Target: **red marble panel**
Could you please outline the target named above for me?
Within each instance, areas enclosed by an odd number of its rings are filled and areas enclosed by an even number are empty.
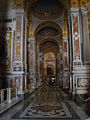
[[[74,60],[80,60],[80,54],[79,41],[79,36],[78,23],[78,15],[73,15],[73,28],[74,42]]]
[[[67,54],[68,50],[67,41],[66,39],[64,42],[64,67],[67,67],[68,63],[68,52]]]

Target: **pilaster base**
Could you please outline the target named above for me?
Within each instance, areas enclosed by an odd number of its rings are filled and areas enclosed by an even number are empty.
[[[24,99],[24,94],[19,94],[17,95],[20,99]]]
[[[72,72],[72,76],[73,80],[72,79],[73,88],[72,86],[73,90],[72,88],[73,94],[88,94],[88,88],[90,85],[90,66],[86,67],[87,66],[77,66],[77,68],[76,66]]]

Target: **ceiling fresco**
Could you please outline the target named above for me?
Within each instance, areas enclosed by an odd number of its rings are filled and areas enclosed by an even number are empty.
[[[37,27],[35,31],[35,35],[36,34],[40,31],[46,28],[51,28],[55,30],[56,29],[61,35],[62,33],[61,26],[53,21],[45,21],[41,23],[42,24],[37,25]]]
[[[57,36],[59,33],[59,31],[51,27],[47,27],[42,29],[37,33],[42,37],[45,36]]]
[[[36,6],[34,5],[36,4],[37,6],[40,1],[41,1],[40,5],[41,4],[43,4],[44,3],[45,5],[48,1],[48,6],[50,4],[51,7],[54,2],[56,8],[57,5],[58,7],[57,3],[60,3],[58,4],[64,7],[64,9],[67,9],[67,11],[70,7],[70,0],[29,0],[24,0],[25,4],[24,2],[25,6],[26,10],[27,9],[30,7]],[[45,2],[42,3],[42,1],[43,1]]]
[[[60,38],[60,32],[56,29],[52,27],[47,26],[49,27],[45,27],[41,29],[39,29],[41,30],[37,32],[37,38],[40,44],[44,39],[55,39],[59,44]]]
[[[39,23],[40,24],[45,21],[51,21],[49,20],[53,21],[52,20],[59,24],[60,24],[61,28],[63,25],[64,18],[64,14],[67,10],[68,12],[69,6],[70,1],[69,3],[68,0],[62,0],[64,1],[60,0],[25,0],[25,5],[29,15],[30,11],[32,11],[32,17],[33,19],[34,31]]]
[[[55,19],[60,17],[60,15],[61,17],[64,11],[64,6],[57,0],[42,0],[44,1],[40,0],[37,0],[34,5],[35,6],[32,6],[33,15],[38,18],[41,19],[45,19],[45,20],[49,19],[47,20],[51,19]]]

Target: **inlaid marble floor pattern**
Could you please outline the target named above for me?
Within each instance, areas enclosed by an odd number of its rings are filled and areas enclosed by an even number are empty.
[[[67,99],[64,99],[64,98],[61,91],[60,90],[57,86],[45,86],[41,89],[39,89],[34,93],[18,104],[14,107],[8,111],[3,115],[0,118],[0,120],[25,120],[23,119],[28,120],[51,120],[49,119],[58,120],[86,120],[84,119],[89,118],[89,116],[77,106],[74,102]],[[82,114],[84,115],[81,115]]]

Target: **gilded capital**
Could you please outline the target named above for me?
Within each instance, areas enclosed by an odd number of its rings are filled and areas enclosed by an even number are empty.
[[[80,0],[80,7],[87,7],[87,0]]]
[[[64,19],[63,32],[63,36],[68,36],[68,23],[67,18],[67,14],[64,15]]]
[[[24,7],[24,0],[14,0],[14,9],[23,9]]]
[[[71,7],[79,7],[79,0],[71,0]]]

